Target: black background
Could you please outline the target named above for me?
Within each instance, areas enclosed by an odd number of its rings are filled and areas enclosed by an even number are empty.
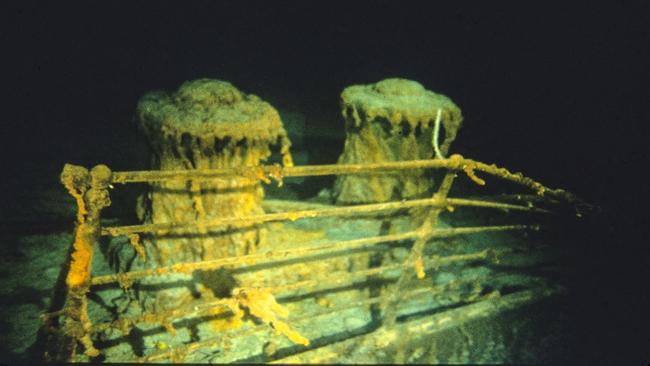
[[[154,2],[117,1],[111,2],[46,2],[3,5],[2,57],[3,63],[2,153],[3,184],[8,185],[26,175],[59,170],[67,162],[90,166],[103,162],[117,170],[142,169],[144,160],[124,158],[138,135],[132,117],[137,99],[146,91],[158,89],[174,90],[184,81],[206,76],[230,81],[238,88],[282,105],[285,94],[307,114],[307,129],[331,125],[334,130],[343,128],[338,112],[339,94],[345,86],[399,76],[421,82],[426,88],[449,96],[463,111],[466,121],[453,150],[469,157],[521,171],[553,187],[566,188],[604,208],[595,233],[574,245],[584,248],[585,262],[593,263],[576,269],[589,284],[585,297],[585,322],[576,325],[603,336],[599,352],[615,355],[634,355],[636,360],[650,362],[650,344],[647,325],[647,221],[645,209],[647,160],[650,39],[648,10],[641,1],[573,4],[566,2],[474,2],[454,6],[440,2],[332,1],[218,1]],[[10,188],[4,200],[12,200]],[[332,163],[339,150],[332,152]]]
[[[330,124],[333,129],[342,130],[338,109],[339,94],[345,86],[399,76],[420,81],[426,88],[449,95],[463,110],[466,123],[455,149],[459,153],[523,171],[549,184],[577,191],[590,200],[608,200],[621,169],[643,171],[639,165],[647,156],[645,149],[647,110],[649,35],[645,9],[634,2],[583,7],[554,4],[519,5],[515,3],[477,4],[449,7],[420,2],[200,2],[117,2],[103,3],[38,3],[15,5],[3,14],[9,18],[3,35],[5,84],[3,134],[14,144],[4,145],[13,161],[37,160],[51,157],[63,161],[93,164],[110,158],[98,138],[127,141],[136,133],[132,117],[137,99],[147,91],[157,89],[173,90],[186,80],[205,77],[226,79],[243,90],[280,103],[285,92],[297,96],[311,124]],[[118,169],[132,168],[127,161],[115,159]],[[98,150],[102,153],[92,156],[88,150]]]

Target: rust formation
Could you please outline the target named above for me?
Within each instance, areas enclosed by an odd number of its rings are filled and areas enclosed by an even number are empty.
[[[163,171],[184,169],[199,170],[239,167],[257,167],[271,155],[271,146],[279,142],[284,166],[293,166],[290,150],[291,145],[277,110],[256,96],[243,93],[225,80],[199,79],[185,83],[174,93],[150,92],[140,99],[136,112],[140,126],[149,140],[152,153],[152,169]],[[156,225],[179,222],[198,222],[193,229],[181,235],[160,231],[151,239],[153,246],[147,255],[137,236],[130,237],[142,258],[151,258],[150,262],[161,265],[213,259],[254,253],[266,241],[266,227],[253,225],[228,232],[212,232],[201,223],[218,218],[263,214],[262,201],[265,193],[255,170],[252,174],[213,179],[209,181],[173,179],[152,184],[148,197],[139,202],[138,211],[146,222]],[[205,290],[221,295],[229,294],[232,287],[231,275],[223,271],[207,271],[200,274]],[[168,296],[187,296],[186,292],[173,291]],[[154,296],[160,298],[160,292]]]
[[[204,348],[223,347],[225,339],[263,332],[270,327],[289,341],[307,348],[311,340],[299,330],[305,322],[349,308],[381,305],[384,310],[386,330],[395,327],[396,308],[406,298],[444,292],[457,284],[439,288],[422,285],[422,280],[428,273],[448,264],[471,261],[496,261],[509,253],[487,250],[463,255],[441,256],[426,256],[423,249],[433,239],[488,231],[537,230],[535,225],[488,226],[445,229],[436,227],[435,223],[440,212],[455,207],[469,206],[546,213],[543,209],[521,205],[446,197],[455,175],[461,173],[468,176],[468,165],[489,175],[511,180],[534,191],[539,198],[550,197],[556,200],[576,203],[577,199],[568,192],[549,188],[520,174],[513,174],[504,169],[455,156],[448,159],[413,162],[391,163],[400,170],[426,166],[447,169],[449,173],[431,199],[411,200],[356,206],[307,209],[211,220],[132,226],[100,227],[97,215],[108,202],[105,194],[92,195],[92,182],[104,193],[107,185],[142,180],[156,182],[183,179],[208,179],[240,173],[235,169],[161,171],[157,172],[113,172],[102,166],[92,169],[100,178],[94,178],[84,168],[67,165],[61,179],[74,197],[83,196],[85,200],[77,200],[80,214],[71,256],[66,307],[46,315],[53,334],[63,335],[64,341],[54,342],[50,345],[59,351],[62,343],[66,352],[49,352],[60,356],[56,359],[77,360],[96,357],[100,351],[91,340],[100,333],[116,330],[126,338],[135,326],[143,324],[156,325],[175,335],[177,325],[188,319],[218,318],[219,332],[212,338],[176,346],[167,345],[138,359],[149,362],[168,360],[179,362]],[[407,209],[413,207],[429,207],[429,216],[419,228],[401,233],[358,239],[319,243],[315,246],[295,244],[284,250],[264,253],[254,253],[179,263],[147,269],[109,275],[91,276],[87,260],[79,261],[97,242],[100,236],[124,236],[146,233],[166,233],[178,230],[192,231],[202,227],[210,229],[274,222],[289,222],[319,217],[352,217]],[[93,287],[114,284],[127,290],[143,279],[163,276],[170,273],[191,273],[220,268],[237,268],[257,274],[235,288],[229,297],[221,298],[205,296],[181,306],[123,317],[107,323],[93,323],[85,314],[88,293]],[[405,261],[351,272],[345,268],[326,273],[312,272],[309,278],[289,283],[278,282],[273,286],[259,274],[271,268],[281,268],[299,263],[307,266],[319,261],[341,262],[341,256],[350,257],[348,250],[362,248],[380,248],[382,244],[393,245],[407,240],[414,242]],[[284,294],[309,293],[361,283],[369,278],[382,278],[393,283],[387,291],[378,296],[358,300],[348,305],[310,315],[294,316],[276,300]],[[335,173],[352,175],[393,168],[376,165],[338,165],[284,168],[282,173],[301,175],[311,171],[317,174]],[[262,323],[251,328],[243,327],[243,317],[257,318]],[[83,235],[89,222],[93,224],[92,234],[87,240]],[[53,319],[62,319],[60,328],[52,327]],[[261,171],[276,172],[274,168],[266,166]],[[285,203],[279,205],[283,210],[294,205]],[[270,179],[266,173],[260,180]],[[106,197],[98,201],[92,197]],[[267,206],[273,210],[273,203]]]
[[[463,120],[460,109],[446,96],[428,91],[418,82],[405,79],[394,78],[383,80],[375,84],[350,86],[341,93],[341,107],[345,125],[346,137],[344,149],[338,161],[339,164],[357,164],[429,159],[435,154],[432,142],[436,128],[436,120],[444,126],[445,136],[440,147],[441,154],[446,155],[460,128]],[[424,171],[413,170],[399,174],[381,174],[338,177],[334,187],[334,194],[338,204],[384,202],[394,199],[414,198],[421,197],[432,189],[432,180],[424,175]]]
[[[200,79],[184,83],[174,94],[152,92],[142,97],[138,104],[137,114],[140,125],[148,137],[152,150],[152,169],[162,171],[185,169],[195,169],[201,171],[208,169],[257,166],[271,155],[270,146],[280,141],[284,164],[291,167],[290,143],[278,113],[272,106],[253,95],[245,95],[228,82],[209,79]],[[148,205],[143,211],[150,210],[149,221],[154,224],[178,222],[201,222],[218,217],[233,217],[264,213],[261,204],[264,194],[261,184],[255,177],[239,176],[226,179],[214,179],[210,181],[182,180],[170,180],[153,184]],[[165,238],[165,232],[160,232],[154,242],[155,250],[152,257],[160,266],[179,262],[214,259],[226,256],[250,254],[264,242],[264,228],[255,227],[226,235],[210,236],[197,240],[189,238]],[[196,234],[207,235],[206,228],[198,226]]]
[[[467,208],[550,216],[561,205],[572,207],[578,217],[593,208],[565,190],[550,188],[524,175],[455,154],[445,158],[462,120],[460,110],[447,98],[425,90],[419,83],[401,79],[388,79],[375,85],[346,88],[342,96],[348,136],[339,164],[292,166],[290,144],[276,110],[255,96],[243,94],[227,82],[203,79],[184,84],[176,93],[150,93],[138,103],[138,118],[152,145],[152,171],[113,171],[102,164],[90,169],[66,164],[60,180],[77,204],[76,230],[49,312],[43,315],[44,358],[49,361],[170,362],[338,362],[342,355],[365,349],[390,354],[392,363],[425,362],[408,342],[431,332],[489,316],[560,293],[562,289],[541,277],[526,277],[523,291],[502,294],[513,274],[484,273],[436,283],[445,268],[471,263],[495,266],[514,255],[513,248],[484,245],[467,249],[455,242],[468,235],[541,230],[538,223],[446,227],[440,217]],[[308,202],[265,200],[261,183],[321,175],[336,175],[337,205]],[[140,210],[149,218],[137,224],[102,226],[101,211],[110,205],[109,188],[132,183],[147,183],[152,189]],[[461,179],[484,187],[491,178],[509,181],[527,191],[504,200],[495,198],[475,199],[449,196],[452,186]],[[94,270],[93,257],[101,242],[124,242],[133,255],[129,267]],[[283,165],[263,165],[272,144],[280,142]],[[413,322],[406,317],[442,305],[459,305],[458,309],[417,317]],[[435,121],[445,127],[445,136],[439,147],[431,144]],[[112,313],[98,310],[92,299],[111,299],[116,305]],[[442,170],[442,181],[433,184],[429,172]],[[365,93],[383,95],[357,99]],[[383,226],[389,217],[390,231]]]

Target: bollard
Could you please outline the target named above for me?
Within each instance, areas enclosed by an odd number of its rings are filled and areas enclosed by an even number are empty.
[[[445,156],[462,123],[462,115],[460,109],[447,97],[427,90],[417,82],[405,79],[393,78],[368,85],[354,85],[347,88],[341,93],[341,107],[345,123],[346,137],[344,149],[338,160],[338,164],[351,164],[374,163],[427,159],[433,157],[432,137],[439,109],[441,122],[446,135],[439,148]],[[420,170],[408,172],[346,176],[337,177],[334,187],[334,196],[338,204],[384,202],[394,199],[407,199],[424,197],[431,189],[433,181]]]
[[[227,82],[208,78],[186,82],[174,93],[151,92],[143,96],[138,103],[137,114],[140,126],[148,137],[152,150],[152,169],[163,171],[184,169],[201,170],[248,166],[257,166],[271,155],[270,145],[280,141],[284,166],[292,166],[292,159],[289,151],[290,143],[278,113],[273,107],[256,96],[244,94]],[[175,222],[198,223],[198,229],[178,235],[169,235],[163,231],[157,233],[153,243],[155,251],[146,257],[153,257],[155,264],[160,265],[215,259],[255,253],[257,247],[264,244],[265,230],[262,225],[226,230],[220,228],[208,230],[200,223],[222,217],[237,217],[264,213],[261,204],[264,195],[259,176],[239,176],[200,180],[177,180],[154,183],[148,201],[149,222],[154,224]],[[204,273],[204,281],[218,292],[229,291],[221,287],[229,287],[227,276]]]

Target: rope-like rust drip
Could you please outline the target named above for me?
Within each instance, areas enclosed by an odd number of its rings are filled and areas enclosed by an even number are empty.
[[[111,329],[119,329],[124,335],[128,334],[133,326],[141,323],[158,324],[163,324],[171,319],[177,321],[189,317],[210,314],[215,307],[227,307],[229,299],[218,299],[189,304],[179,308],[166,310],[155,313],[148,313],[136,317],[124,318],[115,321],[95,324],[90,330],[91,334]],[[385,274],[391,270],[398,269],[401,264],[368,269],[356,272],[352,274],[346,271],[339,271],[317,278],[274,287],[264,288],[273,293],[281,293],[285,291],[300,289],[305,290],[317,287],[321,289],[329,289],[334,288],[365,279],[370,275]],[[428,260],[428,267],[433,269],[454,263],[466,261],[487,260],[496,261],[498,257],[507,251],[495,251],[488,249],[482,251],[468,254],[439,257],[433,257]]]
[[[249,328],[241,329],[236,329],[227,331],[217,337],[178,346],[171,349],[156,352],[138,359],[137,362],[154,362],[166,359],[172,359],[177,356],[181,355],[185,357],[190,354],[198,350],[212,347],[219,346],[223,343],[224,337],[234,338],[251,335],[268,329],[263,325],[257,325]],[[442,295],[448,291],[453,289],[457,289],[466,284],[479,283],[483,283],[487,281],[498,279],[505,275],[499,275],[495,276],[486,276],[478,278],[454,280],[446,284],[416,288],[417,289],[407,291],[402,294],[402,299],[410,299],[425,295],[434,296],[434,297]],[[345,310],[373,305],[385,302],[389,295],[385,295],[358,301],[331,309],[322,310],[315,313],[302,315],[297,317],[290,317],[289,321],[293,323],[297,323],[311,320],[337,312]],[[483,297],[471,296],[461,301],[466,304],[478,302],[491,297],[491,294],[487,294]]]

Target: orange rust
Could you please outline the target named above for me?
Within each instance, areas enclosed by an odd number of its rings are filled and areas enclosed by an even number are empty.
[[[469,178],[477,184],[483,186],[487,183],[484,180],[480,178],[474,173],[474,168],[475,170],[476,166],[472,164],[468,164],[463,166],[463,170]]]
[[[217,331],[223,331],[240,328],[243,324],[244,311],[240,309],[235,299],[225,304],[227,306],[215,306],[206,313],[215,317],[215,319],[209,322],[211,328]]]
[[[424,279],[426,275],[425,275],[423,259],[421,256],[416,259],[415,264],[416,276],[417,274],[418,279]]]
[[[71,261],[70,268],[66,280],[67,285],[71,288],[79,287],[90,282],[90,265],[92,260],[93,248],[92,242],[88,241],[87,224],[83,223],[78,226],[75,235],[75,240],[73,244],[73,252],[71,256]]]
[[[284,307],[278,304],[271,292],[265,289],[247,287],[249,288],[237,288],[232,292],[240,305],[245,307],[249,310],[250,314],[258,318],[267,324],[271,325],[277,333],[285,335],[288,339],[297,344],[301,344],[307,346],[311,343],[309,340],[290,328],[288,324],[280,319],[289,317],[289,311]]]
[[[144,261],[146,260],[146,253],[144,247],[141,242],[140,240],[140,236],[136,233],[132,233],[127,235],[131,244],[135,250],[138,256]]]
[[[275,164],[270,167],[268,175],[277,181],[277,185],[279,188],[283,186],[283,171],[281,166],[277,164]]]

